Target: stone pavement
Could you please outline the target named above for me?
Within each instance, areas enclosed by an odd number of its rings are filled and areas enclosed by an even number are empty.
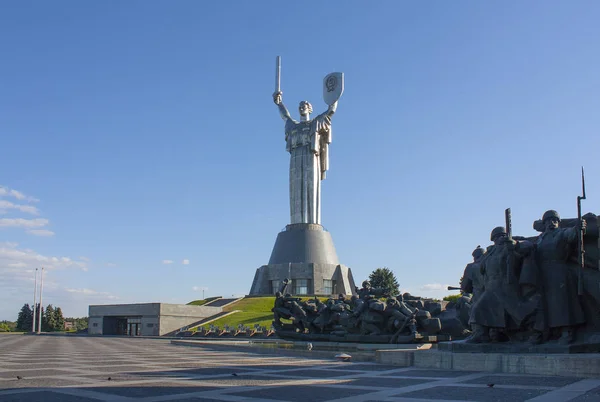
[[[365,401],[415,402],[452,401],[600,401],[600,379],[586,379],[417,369],[368,363],[339,362],[328,359],[310,359],[302,357],[256,355],[251,353],[171,345],[168,340],[153,339],[47,336],[1,335],[0,340],[0,401],[52,402],[133,401],[157,402],[162,401],[316,401]]]

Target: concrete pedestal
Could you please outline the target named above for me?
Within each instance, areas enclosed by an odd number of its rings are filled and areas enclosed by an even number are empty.
[[[321,295],[326,296],[340,293],[351,296],[354,292],[355,283],[350,269],[339,262],[330,232],[324,230],[321,225],[313,224],[294,224],[286,226],[286,230],[279,233],[272,251],[269,263],[257,269],[249,295],[273,295],[285,278],[293,280],[287,292],[296,295]]]

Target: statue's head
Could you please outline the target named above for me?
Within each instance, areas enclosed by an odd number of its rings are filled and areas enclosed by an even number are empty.
[[[474,261],[478,261],[485,253],[485,250],[479,246],[473,251],[472,255],[474,259]]]
[[[554,230],[558,228],[561,220],[558,212],[554,210],[548,210],[543,214],[542,221],[546,230]]]
[[[338,296],[338,300],[341,301],[345,301],[345,295],[340,293]]]
[[[312,105],[307,101],[301,101],[299,105],[299,110],[300,116],[304,116],[309,117],[309,116],[313,111]]]
[[[371,286],[370,282],[365,280],[365,281],[362,282],[362,287],[366,289],[367,289],[371,288]]]
[[[498,244],[503,241],[507,234],[505,228],[500,226],[493,229],[490,235],[490,240],[496,244]]]

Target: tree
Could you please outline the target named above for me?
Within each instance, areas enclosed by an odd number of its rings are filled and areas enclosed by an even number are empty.
[[[46,308],[42,317],[42,329],[44,332],[48,332],[55,331],[55,322],[54,309],[51,303]]]
[[[73,322],[74,324],[74,328],[76,331],[83,330],[88,328],[88,317],[75,318],[71,317],[67,317],[66,319],[65,317],[65,321]]]
[[[395,296],[400,293],[399,288],[399,284],[395,276],[391,270],[385,267],[375,269],[370,275],[369,280],[373,288],[384,288],[389,290],[391,296]]]
[[[454,295],[449,295],[444,297],[443,300],[446,301],[451,302],[455,302],[462,297],[462,294],[452,294]]]
[[[64,323],[65,325],[65,320],[62,311],[60,307],[57,307],[54,311],[54,316],[55,326],[54,330],[57,331],[64,331],[65,328]]]
[[[11,321],[3,320],[4,321],[0,321],[0,332],[14,332],[16,329],[16,323]]]
[[[31,331],[33,322],[33,312],[31,308],[28,303],[24,304],[19,313],[17,321],[16,328],[19,331]]]

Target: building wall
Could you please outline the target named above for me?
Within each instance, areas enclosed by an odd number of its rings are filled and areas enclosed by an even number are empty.
[[[203,319],[219,313],[222,311],[222,307],[200,306],[196,306],[173,304],[160,304],[160,311],[159,336],[161,336],[176,330],[190,325]]]
[[[139,304],[101,305],[89,305],[89,322],[88,333],[99,335],[105,332],[114,332],[114,320],[104,318],[117,317],[127,317],[132,318],[137,317],[141,318],[141,324],[140,335],[145,336],[161,336],[178,329],[195,323],[203,319],[222,312],[222,307],[196,306],[156,303]],[[111,328],[104,328],[105,325],[111,326]]]
[[[271,295],[274,293],[271,287],[271,281],[281,281],[287,278],[292,280],[292,287],[287,289],[287,293],[293,293],[294,281],[300,279],[309,279],[308,294],[313,295],[328,295],[329,293],[324,291],[323,284],[323,279],[332,280],[335,284],[335,288],[331,293],[350,295],[354,294],[354,281],[351,270],[346,266],[338,264],[296,263],[290,264],[273,264],[265,265],[257,269],[250,293],[252,295]]]

